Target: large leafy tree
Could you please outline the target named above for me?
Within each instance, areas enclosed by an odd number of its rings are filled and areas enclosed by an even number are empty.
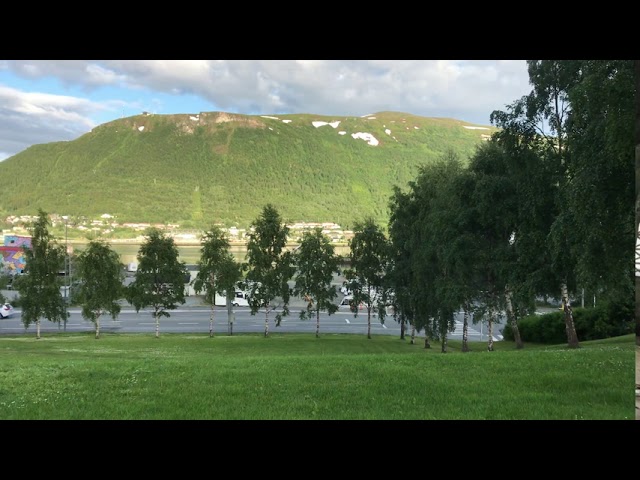
[[[469,253],[469,245],[473,245],[469,238],[462,234],[465,223],[461,213],[457,182],[462,170],[461,162],[453,152],[448,152],[437,161],[422,168],[416,181],[413,185],[418,204],[418,212],[416,217],[412,245],[416,252],[416,261],[414,267],[416,274],[416,285],[421,286],[416,290],[415,303],[421,314],[417,321],[425,329],[425,333],[440,340],[442,353],[447,351],[447,334],[455,329],[455,313],[469,300],[470,286],[467,281],[473,271],[467,259],[474,256]]]
[[[316,337],[319,337],[320,321],[320,311],[325,311],[330,315],[336,312],[338,308],[334,300],[337,296],[336,288],[332,283],[334,274],[340,274],[340,258],[335,252],[335,248],[330,242],[327,236],[323,234],[321,228],[317,228],[312,232],[304,232],[299,248],[294,252],[294,262],[297,272],[294,290],[295,295],[302,296],[307,299],[307,308],[300,311],[300,318],[304,320],[306,318],[311,319],[314,314],[316,318]]]
[[[138,265],[134,280],[127,288],[125,296],[128,302],[134,306],[137,312],[146,307],[152,307],[152,314],[155,321],[155,336],[159,338],[159,317],[170,317],[169,310],[175,310],[179,304],[185,304],[185,277],[189,276],[185,263],[179,260],[179,252],[172,237],[167,236],[157,228],[150,228],[146,233],[146,240],[141,246],[137,255]]]
[[[408,317],[412,327],[411,339],[414,343],[415,331],[425,331],[425,349],[430,347],[429,339],[439,337],[437,325],[438,310],[436,306],[433,287],[435,276],[435,258],[428,242],[430,215],[438,181],[433,174],[433,166],[425,165],[420,168],[417,178],[409,183],[409,192],[402,194],[398,188],[391,202],[391,221],[390,225],[391,245],[391,274],[384,280],[396,289],[393,305],[395,311]]]
[[[232,255],[229,251],[229,241],[225,233],[218,226],[214,226],[203,235],[201,242],[201,257],[198,263],[199,270],[194,283],[194,288],[197,293],[205,290],[205,300],[211,303],[209,333],[211,338],[214,335],[215,294],[226,295],[227,299],[232,298],[235,290],[235,283],[241,279],[241,274],[239,265],[235,263]]]
[[[452,152],[448,152],[433,164],[422,166],[415,182],[410,182],[408,192],[403,193],[397,188],[391,201],[390,232],[393,255],[392,269],[388,277],[394,288],[394,313],[411,318],[413,328],[425,329],[425,347],[429,337],[441,338],[442,351],[446,351],[446,334],[455,327],[455,312],[472,297],[472,285],[469,280],[473,272],[472,264],[475,240],[463,230],[467,221],[459,196],[462,165],[457,155]],[[465,318],[465,331],[468,331],[468,314]],[[463,340],[463,349],[467,349],[466,336]]]
[[[560,287],[569,347],[579,347],[569,295],[576,292],[578,285],[585,287],[608,301],[625,302],[631,297],[633,262],[631,246],[637,234],[631,214],[634,197],[632,175],[634,97],[637,91],[633,60],[529,60],[528,69],[532,92],[510,106],[507,112],[496,111],[491,115],[492,122],[502,128],[496,137],[508,153],[520,152],[513,156],[512,168],[526,149],[538,156],[538,162],[528,164],[528,185],[553,185],[552,195],[537,194],[539,199],[552,199],[552,204],[541,208],[541,202],[528,202],[529,216],[539,227],[516,233],[516,245],[522,254],[525,250],[531,265],[538,265],[537,260],[546,257],[550,269],[546,275],[539,275],[546,269],[537,268],[531,278],[553,277]],[[544,238],[544,254],[539,241],[535,236]],[[518,245],[519,239],[528,244],[528,248]],[[521,227],[525,216],[520,214]]]
[[[411,344],[415,344],[415,325],[414,318],[416,314],[414,308],[412,296],[413,274],[413,255],[414,251],[411,247],[411,232],[417,209],[416,203],[412,197],[411,192],[403,192],[399,187],[395,186],[389,201],[389,207],[390,213],[388,226],[390,247],[390,268],[385,277],[388,289],[394,292],[390,302],[393,309],[393,317],[401,325],[400,338],[404,340],[406,324],[411,325]]]
[[[82,307],[82,316],[93,323],[95,327],[95,339],[99,338],[100,332],[100,318],[107,313],[115,320],[121,311],[121,307],[118,301],[122,298],[124,292],[123,285],[123,272],[119,254],[110,247],[104,240],[94,240],[89,242],[88,247],[78,255],[75,269],[80,285],[77,297]]]
[[[349,288],[353,293],[354,316],[358,315],[358,305],[363,303],[367,311],[367,338],[371,340],[371,319],[372,313],[377,312],[380,322],[384,322],[386,311],[384,303],[386,297],[384,290],[387,285],[384,279],[391,260],[391,248],[389,242],[381,228],[372,217],[367,217],[363,221],[354,223],[354,237],[349,241],[350,251],[350,268],[345,270],[346,281]]]
[[[47,213],[39,209],[37,218],[29,228],[31,235],[31,247],[23,247],[25,257],[26,273],[15,283],[21,299],[22,309],[22,320],[26,329],[31,323],[36,323],[36,338],[40,339],[40,319],[45,318],[55,323],[66,322],[69,316],[60,288],[58,274],[64,267],[65,251],[63,246],[59,245],[49,231],[51,223]]]
[[[579,283],[598,295],[602,301],[627,302],[632,298],[633,280],[633,247],[636,236],[633,207],[636,193],[633,178],[635,100],[637,96],[633,60],[588,60],[580,62],[576,83],[568,91],[571,110],[567,125],[567,147],[571,155],[568,170],[569,181],[566,208],[573,212],[574,228],[580,241],[573,244],[572,248],[577,260],[577,279]]]
[[[518,187],[518,176],[509,171],[507,164],[510,159],[505,154],[504,149],[493,140],[480,146],[470,161],[468,181],[464,188],[465,210],[470,214],[467,229],[474,238],[475,251],[473,264],[478,283],[478,298],[482,303],[481,308],[477,309],[474,319],[487,319],[489,326],[488,349],[493,351],[493,333],[492,328],[498,311],[506,309],[508,322],[512,328],[517,348],[524,348],[519,332],[515,304],[521,297],[513,292],[520,293],[524,276],[516,261],[515,236],[518,224],[518,192],[525,190]]]
[[[275,319],[276,326],[280,325],[282,317],[289,314],[290,288],[288,282],[292,277],[295,269],[291,252],[286,250],[289,229],[283,222],[278,210],[271,204],[267,204],[263,209],[259,217],[252,222],[248,235],[246,272],[246,281],[249,291],[249,303],[252,315],[256,314],[260,308],[265,308],[265,325],[264,336],[267,337],[269,332],[269,315],[272,311],[277,311]],[[276,299],[282,299],[282,304],[274,304]],[[281,306],[282,311],[276,310]]]
[[[509,105],[505,111],[497,110],[491,113],[490,121],[501,129],[493,138],[509,152],[519,152],[531,154],[537,158],[537,162],[530,164],[530,182],[538,185],[545,183],[553,188],[549,195],[539,195],[540,202],[535,201],[528,204],[531,210],[520,215],[529,216],[538,224],[538,238],[545,237],[543,242],[520,252],[527,257],[531,266],[540,266],[540,257],[545,256],[549,260],[534,273],[534,277],[547,279],[555,285],[564,305],[566,333],[569,347],[575,348],[579,346],[569,294],[576,289],[576,259],[572,247],[577,241],[573,212],[567,208],[567,198],[570,193],[568,167],[571,158],[567,143],[566,123],[570,109],[567,91],[576,81],[575,73],[579,68],[578,62],[546,61],[528,61],[529,76],[533,89],[530,94]],[[547,203],[550,198],[552,202],[546,210],[539,209],[541,203]],[[529,232],[516,232],[516,240],[527,236]],[[523,156],[513,155],[514,162]]]

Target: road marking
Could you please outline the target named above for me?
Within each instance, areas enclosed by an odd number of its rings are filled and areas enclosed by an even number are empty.
[[[384,324],[382,324],[382,327],[386,329],[387,329],[387,326]]]
[[[349,319],[345,319],[345,321],[347,324],[351,324],[350,323]]]
[[[199,323],[197,322],[178,322],[178,325],[199,325]]]

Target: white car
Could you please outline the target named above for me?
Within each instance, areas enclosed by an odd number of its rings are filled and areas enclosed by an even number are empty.
[[[0,318],[6,318],[13,314],[14,310],[12,306],[8,303],[4,303],[0,308]]]

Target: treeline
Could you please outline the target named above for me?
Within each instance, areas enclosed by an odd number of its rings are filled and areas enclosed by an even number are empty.
[[[490,329],[497,312],[506,311],[509,330],[518,347],[523,346],[517,320],[532,312],[537,295],[562,298],[565,333],[569,347],[579,347],[571,301],[585,291],[606,303],[626,306],[622,311],[632,312],[634,267],[633,247],[637,228],[634,221],[633,142],[636,85],[633,61],[589,61],[527,61],[532,93],[510,104],[505,111],[493,111],[490,121],[500,129],[489,142],[479,147],[465,168],[453,152],[434,164],[423,167],[407,193],[396,188],[391,203],[389,230],[394,254],[391,281],[396,293],[396,304],[399,317],[444,340],[453,325],[453,313],[464,308],[465,322],[473,314],[487,317]]]

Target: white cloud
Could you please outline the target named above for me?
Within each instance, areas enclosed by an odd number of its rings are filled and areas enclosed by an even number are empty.
[[[394,111],[429,117],[446,117],[459,119],[471,124],[488,125],[491,111],[501,109],[530,91],[525,60],[174,60],[0,60],[0,134],[0,151],[17,153],[10,132],[14,129],[11,124],[18,116],[20,128],[28,129],[21,144],[26,146],[43,141],[67,140],[94,126],[97,113],[111,110],[111,119],[119,118],[123,106],[137,102],[136,110],[160,113],[198,113],[202,111],[223,111],[256,115],[273,115],[295,113],[357,117],[381,111]],[[75,95],[56,95],[23,91],[25,87],[14,84],[1,87],[8,74],[32,81],[41,88],[45,80],[56,80]],[[171,97],[200,99],[202,105],[199,111],[188,110],[167,112],[167,101]],[[100,92],[100,102],[89,99]],[[116,88],[123,89],[120,96]]]
[[[87,116],[93,112],[106,106],[94,103],[86,99],[40,93],[27,93],[0,85],[0,152],[8,152],[10,156],[21,151],[34,144],[68,140],[73,139],[91,130],[96,124]]]

